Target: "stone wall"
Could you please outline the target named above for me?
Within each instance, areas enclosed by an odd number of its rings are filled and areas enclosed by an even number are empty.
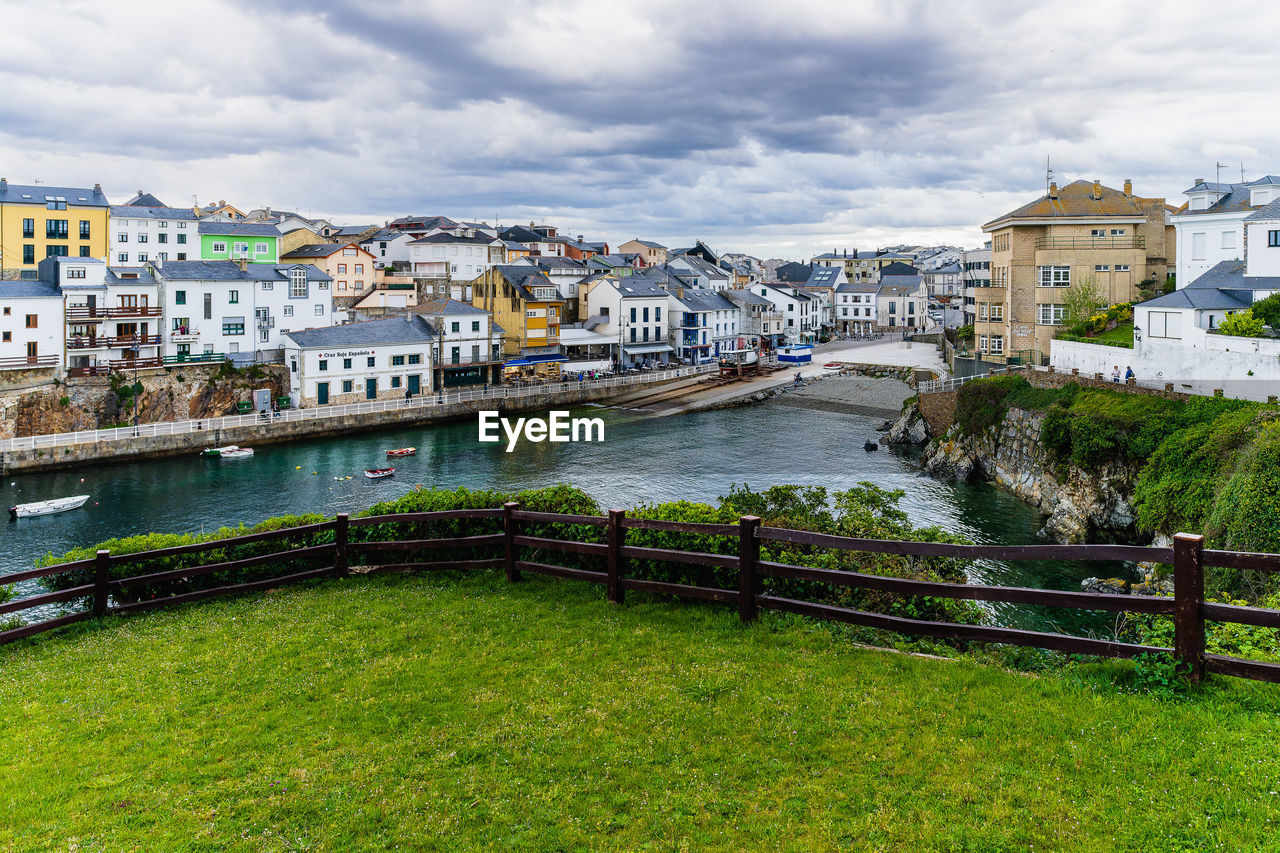
[[[929,426],[930,434],[936,436],[945,435],[953,423],[956,405],[958,390],[948,391],[919,395],[918,406],[921,415]]]

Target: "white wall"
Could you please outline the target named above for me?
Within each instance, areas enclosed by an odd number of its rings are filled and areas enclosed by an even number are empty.
[[[193,220],[144,219],[110,216],[109,223],[108,264],[115,266],[140,266],[149,261],[156,261],[163,253],[168,260],[200,260],[201,245],[197,222]],[[178,243],[180,237],[185,239],[186,243]],[[140,255],[146,255],[146,261],[140,259]],[[121,242],[121,235],[126,239]]]
[[[1244,244],[1243,219],[1251,210],[1221,214],[1183,215],[1172,219],[1175,225],[1176,242],[1177,288],[1183,288],[1222,260],[1244,259]],[[1203,234],[1203,257],[1196,257],[1197,235]],[[1228,245],[1224,247],[1224,234],[1230,235],[1225,241]]]
[[[1247,274],[1251,276],[1280,276],[1280,246],[1273,247],[1268,245],[1268,231],[1280,231],[1280,221],[1247,222],[1248,242],[1248,259]]]
[[[0,341],[0,359],[17,359],[27,357],[27,343],[33,341],[37,344],[37,357],[57,356],[59,365],[63,364],[65,344],[65,331],[63,319],[63,299],[61,295],[46,297],[18,298],[0,298],[0,304],[8,313],[0,316],[0,331],[10,333],[10,341]],[[36,328],[27,328],[25,317],[30,314],[36,317]]]

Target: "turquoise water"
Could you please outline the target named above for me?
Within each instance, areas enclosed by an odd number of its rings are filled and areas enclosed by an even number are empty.
[[[1034,544],[1043,518],[1016,499],[986,483],[950,484],[923,476],[911,455],[887,451],[868,453],[862,447],[880,419],[800,409],[756,406],[660,418],[602,407],[577,412],[606,419],[605,442],[561,444],[523,442],[510,454],[500,445],[478,443],[475,420],[260,447],[251,460],[223,461],[192,455],[58,472],[12,476],[3,484],[9,504],[86,493],[92,497],[83,510],[9,523],[4,530],[0,574],[27,568],[40,555],[134,533],[200,531],[285,514],[354,512],[422,486],[516,489],[566,481],[584,489],[606,507],[628,507],[641,502],[686,499],[713,501],[737,482],[759,489],[777,483],[815,484],[842,490],[863,480],[907,492],[900,504],[916,526],[935,525],[983,544]],[[1084,577],[1122,571],[1114,565],[1054,562],[1018,565],[994,563],[976,566],[974,580],[996,584],[1076,590]],[[1019,627],[1060,626],[1069,630],[1105,630],[1101,618],[1066,610],[1050,611],[1002,606],[995,610],[1000,622]],[[416,445],[418,456],[395,460],[395,477],[369,482],[360,472],[387,464],[385,449]]]

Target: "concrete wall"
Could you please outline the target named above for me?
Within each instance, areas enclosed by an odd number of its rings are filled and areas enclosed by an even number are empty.
[[[230,444],[254,447],[280,442],[459,419],[475,415],[479,410],[496,410],[504,412],[537,411],[605,400],[664,383],[657,382],[620,387],[555,390],[511,400],[487,399],[302,421],[268,422],[249,426],[165,436],[147,436],[125,441],[114,441],[35,450],[8,451],[0,454],[0,473],[6,474],[84,466],[98,463],[196,453],[205,448]]]

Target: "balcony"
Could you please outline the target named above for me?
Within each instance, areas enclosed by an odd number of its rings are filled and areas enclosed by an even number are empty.
[[[160,307],[141,306],[108,308],[102,306],[70,305],[65,308],[65,315],[67,322],[99,321],[103,319],[157,317],[161,316],[162,311]]]
[[[503,361],[502,356],[483,355],[474,356],[469,354],[460,354],[456,356],[450,355],[443,356],[441,363],[437,366],[444,367],[448,367],[494,363]]]
[[[1115,236],[1113,237],[1047,237],[1037,238],[1035,246],[1037,250],[1065,249],[1070,250],[1144,249],[1145,247],[1145,236]]]
[[[200,337],[199,332],[189,327],[185,326],[173,331],[169,335],[169,341],[172,343],[193,343],[198,341]]]
[[[56,367],[59,362],[58,356],[54,355],[46,356],[23,357],[0,359],[0,370],[24,369],[46,367]]]
[[[132,348],[148,346],[158,346],[160,342],[160,335],[126,335],[113,337],[107,336],[79,336],[66,340],[67,349],[127,348]]]

